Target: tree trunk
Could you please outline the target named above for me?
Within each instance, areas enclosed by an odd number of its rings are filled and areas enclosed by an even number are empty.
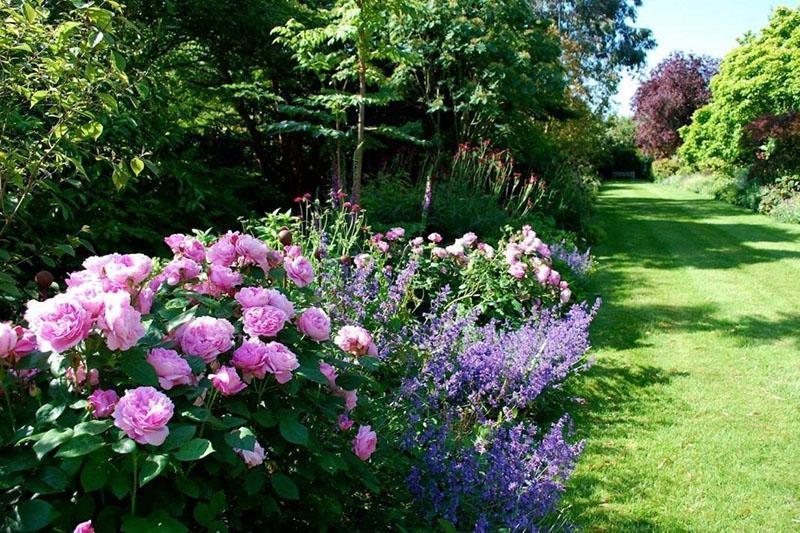
[[[357,144],[353,158],[352,199],[354,203],[359,203],[361,198],[362,172],[365,144],[365,104],[364,100],[366,95],[366,38],[364,30],[359,27],[358,34],[358,43],[357,50],[359,66],[359,93],[360,97],[358,109]]]

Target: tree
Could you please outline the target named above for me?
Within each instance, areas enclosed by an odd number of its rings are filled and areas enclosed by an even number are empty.
[[[639,68],[644,65],[647,52],[656,46],[651,30],[634,26],[637,8],[642,4],[642,0],[534,0],[532,4],[537,15],[553,20],[561,40],[563,55],[562,60],[572,82],[571,87],[576,94],[588,100],[601,109],[608,104],[610,96],[616,92],[622,70]]]
[[[709,57],[677,52],[670,55],[655,68],[637,90],[633,99],[634,119],[637,124],[637,143],[644,153],[654,158],[664,158],[672,156],[680,145],[679,129],[690,123],[692,114],[709,100],[711,95],[709,85],[711,78],[718,70],[718,61]]]
[[[767,27],[759,34],[749,34],[742,38],[739,46],[726,55],[721,64],[719,73],[712,81],[710,89],[712,97],[710,103],[696,111],[690,125],[680,132],[684,142],[679,154],[685,163],[694,167],[712,167],[727,170],[737,166],[746,166],[756,162],[759,157],[770,157],[772,153],[783,152],[769,147],[769,139],[780,137],[779,132],[791,133],[792,114],[800,109],[800,9],[778,8],[774,12]],[[763,145],[767,145],[765,150],[759,149]]]

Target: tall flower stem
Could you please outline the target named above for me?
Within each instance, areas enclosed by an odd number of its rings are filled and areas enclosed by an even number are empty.
[[[132,477],[131,509],[131,514],[135,516],[136,510],[136,500],[138,484],[138,451],[135,447],[132,453],[133,470]]]

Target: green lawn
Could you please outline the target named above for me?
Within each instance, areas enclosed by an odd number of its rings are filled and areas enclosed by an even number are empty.
[[[578,387],[587,404],[574,408],[578,433],[588,441],[587,448],[569,485],[563,507],[568,520],[587,531],[800,531],[800,226],[785,225],[730,205],[655,184],[612,183],[602,189],[597,218],[608,236],[596,249],[601,268],[595,278],[596,290],[605,300],[594,327],[595,364]]]

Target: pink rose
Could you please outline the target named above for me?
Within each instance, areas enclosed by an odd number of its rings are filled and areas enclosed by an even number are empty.
[[[81,385],[86,379],[87,375],[86,366],[81,360],[76,367],[68,367],[65,372],[65,376],[67,380],[71,382],[77,386]]]
[[[226,352],[232,348],[233,344],[234,326],[225,319],[219,319],[208,316],[203,316],[195,319],[183,326],[176,332],[182,351],[186,354],[201,357],[206,364],[213,362],[219,354]]]
[[[237,448],[233,448],[234,452],[241,456],[248,468],[252,468],[260,465],[263,463],[265,456],[265,449],[256,441],[252,451]]]
[[[411,245],[415,247],[419,247],[423,245],[424,241],[423,237],[417,237],[413,239],[412,238]]]
[[[264,379],[266,373],[268,369],[270,353],[266,345],[262,342],[256,339],[251,339],[243,343],[240,347],[235,350],[231,361],[234,366],[242,371],[246,379],[250,376],[254,376],[259,379]]]
[[[295,317],[296,312],[293,304],[286,296],[276,289],[266,289],[269,298],[267,305],[278,308],[286,314],[288,320]]]
[[[198,278],[202,270],[200,264],[190,258],[180,257],[173,260],[166,265],[162,273],[166,282],[171,286],[175,286],[182,282],[192,280]]]
[[[469,247],[471,247],[477,240],[477,236],[476,234],[472,232],[467,232],[469,233],[464,234],[460,240],[464,246]]]
[[[295,354],[282,344],[277,342],[271,342],[266,345],[268,352],[268,358],[267,371],[275,376],[278,383],[283,384],[292,379],[292,371],[300,367],[299,363]]]
[[[330,339],[331,324],[330,320],[326,313],[321,309],[312,307],[303,312],[297,320],[297,329],[303,334],[318,342],[324,341]]]
[[[72,533],[96,533],[92,525],[92,521],[89,520],[84,522],[77,524]]]
[[[89,370],[88,375],[88,379],[89,385],[94,387],[99,385],[99,371],[97,368],[93,368]]]
[[[562,290],[560,293],[560,301],[565,304],[570,301],[571,295],[571,290],[567,288],[567,289]]]
[[[352,443],[352,449],[355,455],[357,456],[363,461],[367,460],[372,454],[375,451],[377,443],[377,436],[375,432],[371,430],[371,426],[360,426],[357,434]]]
[[[352,428],[355,422],[349,418],[346,414],[342,414],[338,416],[337,421],[339,429],[343,431],[346,431]]]
[[[375,245],[380,252],[385,254],[386,253],[390,250],[390,245],[388,242],[384,241],[379,241],[375,243]]]
[[[448,252],[444,248],[438,247],[434,247],[432,250],[432,255],[437,258],[442,259],[448,257]]]
[[[219,392],[225,396],[235,395],[248,386],[242,381],[234,367],[221,366],[217,372],[208,376],[212,384]]]
[[[391,229],[386,233],[385,238],[389,241],[393,241],[404,237],[405,233],[405,229],[401,227],[396,227]]]
[[[341,390],[341,396],[344,400],[345,407],[345,411],[348,412],[352,411],[357,405],[358,398],[356,390]]]
[[[552,270],[548,279],[548,282],[552,285],[559,285],[561,278],[560,273],[554,270]]]
[[[229,267],[235,262],[237,255],[234,242],[238,237],[238,233],[229,232],[222,236],[212,245],[208,249],[206,253],[206,257],[209,262],[216,265],[224,267]]]
[[[242,280],[242,276],[228,267],[217,265],[212,263],[209,268],[208,278],[214,289],[212,292],[218,294],[230,292],[235,287],[241,284]]]
[[[354,257],[353,261],[357,268],[362,269],[366,268],[370,264],[371,260],[371,256],[368,254],[359,254]]]
[[[310,284],[314,279],[314,273],[310,262],[305,258],[303,256],[285,260],[284,266],[287,276],[297,287],[304,287]]]
[[[33,300],[28,302],[25,318],[29,325],[31,331],[35,334],[39,348],[44,351],[49,351],[60,353],[77,345],[87,337],[92,327],[92,320],[90,315],[76,298],[67,294],[60,294],[43,302]]]
[[[337,386],[335,381],[338,376],[335,368],[331,365],[323,361],[320,361],[319,366],[320,371],[323,375],[327,379],[329,387],[336,388]]]
[[[478,248],[486,257],[490,259],[494,257],[495,253],[495,251],[493,247],[485,243],[479,243]]]
[[[526,273],[527,265],[521,262],[518,262],[511,265],[508,270],[509,274],[513,277],[517,279],[521,279],[525,277]]]
[[[69,286],[65,292],[77,300],[91,316],[95,320],[102,312],[104,301],[105,290],[103,285],[99,278],[94,278],[85,281],[80,284]]]
[[[536,273],[537,281],[541,284],[546,284],[550,276],[551,272],[550,267],[546,266],[542,266],[536,269]]]
[[[428,239],[430,242],[438,244],[442,241],[442,236],[439,234],[434,232],[428,235]]]
[[[164,241],[176,256],[183,256],[195,262],[200,263],[204,261],[206,252],[204,247],[200,241],[193,237],[181,234],[174,234],[165,238]]]
[[[107,390],[97,389],[88,397],[89,409],[95,418],[104,418],[109,416],[113,413],[119,398],[116,392],[112,390]]]
[[[463,257],[465,253],[464,247],[462,243],[457,241],[452,244],[446,247],[445,251],[451,256],[459,258]]]
[[[128,437],[141,444],[161,445],[169,433],[167,424],[173,415],[174,406],[171,400],[164,394],[151,387],[139,387],[132,390],[127,390],[124,396],[119,400],[113,413],[114,425],[124,431]]]
[[[148,363],[154,368],[158,377],[159,384],[164,390],[169,390],[176,386],[183,385],[192,385],[198,382],[196,378],[192,373],[192,370],[188,362],[175,351],[163,348],[154,348],[150,352],[147,358]]]
[[[285,247],[284,254],[286,259],[293,259],[302,257],[302,248],[297,245],[290,245]]]
[[[235,296],[236,301],[244,308],[265,306],[269,304],[270,300],[270,294],[267,289],[259,287],[244,287],[237,292]]]
[[[257,265],[267,264],[267,255],[269,250],[266,244],[262,241],[249,235],[240,235],[236,241],[235,246],[235,250],[240,259],[242,265],[252,264]]]
[[[13,351],[18,358],[36,350],[37,346],[36,338],[33,332],[30,330],[18,325],[14,327],[17,334],[17,341],[16,346]]]
[[[15,328],[8,323],[0,323],[0,359],[6,359],[12,352],[16,346],[18,336]]]
[[[287,315],[281,310],[276,307],[268,305],[260,307],[252,307],[244,310],[243,317],[244,331],[250,335],[256,337],[260,336],[275,337],[283,328],[287,319]]]
[[[352,326],[348,325],[341,328],[334,339],[334,343],[345,352],[357,356],[366,355],[370,348],[373,343],[371,336],[365,329],[359,326]]]
[[[155,292],[149,287],[143,287],[139,292],[136,298],[136,301],[133,307],[142,314],[145,315],[150,313],[155,296]]]
[[[141,314],[131,306],[129,293],[121,292],[105,293],[103,312],[99,318],[98,324],[106,338],[106,344],[109,349],[125,351],[133,347],[145,334],[145,330],[141,320]]]
[[[147,278],[151,272],[153,267],[153,260],[144,254],[134,254],[116,255],[113,260],[108,262],[104,267],[105,277],[114,284],[119,287],[127,289],[131,287],[139,284]]]

